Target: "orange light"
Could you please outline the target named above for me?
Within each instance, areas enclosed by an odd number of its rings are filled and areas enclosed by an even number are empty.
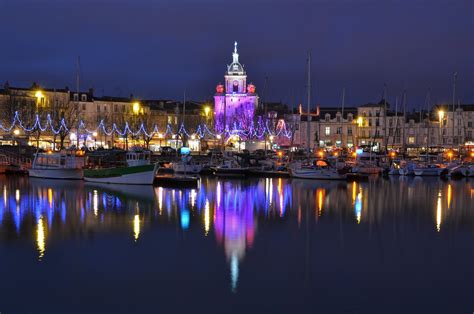
[[[324,154],[322,151],[319,151],[318,154],[321,158]]]
[[[284,154],[280,151],[277,153],[279,157],[282,157],[283,155]]]
[[[471,151],[471,155],[470,153],[471,157],[474,157],[474,151],[472,153]]]
[[[51,154],[52,154],[52,151],[50,150],[46,153]]]
[[[396,155],[396,153],[395,152],[391,152],[390,155],[391,157],[395,157]]]
[[[338,152],[335,152],[334,155],[336,158],[338,156]]]
[[[352,155],[352,157],[355,157],[353,158],[357,157],[357,153],[355,152],[353,152]]]

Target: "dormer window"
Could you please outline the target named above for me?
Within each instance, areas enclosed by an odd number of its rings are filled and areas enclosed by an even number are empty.
[[[327,114],[325,116],[325,121],[328,122],[330,121],[330,116],[331,115]]]
[[[76,92],[73,96],[73,100],[76,101],[80,100],[79,99],[79,96]]]
[[[352,114],[348,114],[347,118],[349,122],[352,122],[353,120],[353,115]]]
[[[87,95],[86,94],[82,94],[81,96],[81,100],[82,102],[86,102],[87,100]]]

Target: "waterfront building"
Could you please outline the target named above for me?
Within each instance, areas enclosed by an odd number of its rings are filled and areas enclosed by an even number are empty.
[[[319,108],[319,114],[316,121],[317,125],[317,138],[318,146],[322,148],[336,147],[339,148],[346,147],[350,148],[356,145],[357,133],[357,126],[356,122],[357,112],[357,108],[353,107],[344,108],[343,113],[341,108],[334,107],[332,108]]]
[[[225,74],[225,81],[224,85],[219,83],[216,88],[216,92],[214,98],[215,124],[215,130],[220,131],[227,129],[231,130],[235,128],[240,129],[248,129],[253,125],[255,117],[255,112],[258,106],[259,97],[256,93],[255,85],[251,84],[247,84],[247,76],[243,66],[239,61],[239,55],[237,51],[237,41],[234,44],[233,60],[231,64],[227,66],[227,70]]]

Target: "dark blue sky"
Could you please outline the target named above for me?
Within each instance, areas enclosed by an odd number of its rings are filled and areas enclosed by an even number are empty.
[[[268,99],[300,102],[304,100],[306,79],[306,53],[311,49],[313,58],[313,100],[325,106],[340,105],[342,87],[346,86],[346,103],[352,105],[380,100],[384,82],[388,87],[388,100],[393,102],[406,86],[410,106],[418,106],[423,103],[427,89],[431,86],[433,102],[451,100],[453,71],[458,71],[458,95],[462,102],[474,102],[474,0],[240,0],[236,1],[194,0],[0,0],[0,81],[9,80],[11,84],[28,85],[33,81],[52,87],[75,87],[76,57],[81,56],[82,88],[94,87],[98,94],[127,96],[131,93],[143,98],[168,98],[181,99],[185,88],[189,98],[200,100],[212,97],[217,82],[222,81],[226,64],[230,63],[234,39],[239,42],[240,61],[246,66],[249,81],[254,82],[262,97],[264,77],[269,76]]]

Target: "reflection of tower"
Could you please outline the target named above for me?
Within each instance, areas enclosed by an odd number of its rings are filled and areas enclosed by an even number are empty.
[[[225,85],[218,84],[216,88],[216,93],[214,97],[215,105],[215,113],[216,129],[220,131],[223,130],[224,124],[232,130],[235,127],[245,129],[249,127],[253,122],[254,114],[258,104],[258,97],[255,91],[255,86],[252,84],[247,85],[247,75],[239,61],[239,55],[237,51],[237,42],[234,42],[233,62],[227,67],[227,71],[225,75]]]
[[[214,229],[215,227],[217,242],[223,243],[227,259],[230,263],[231,281],[231,288],[235,293],[237,285],[239,272],[239,263],[244,257],[247,246],[252,247],[256,229],[254,214],[254,209],[251,194],[251,190],[233,186],[228,183],[225,184],[225,194],[222,193],[223,187],[220,181],[217,186],[216,196],[217,196],[215,212]]]

